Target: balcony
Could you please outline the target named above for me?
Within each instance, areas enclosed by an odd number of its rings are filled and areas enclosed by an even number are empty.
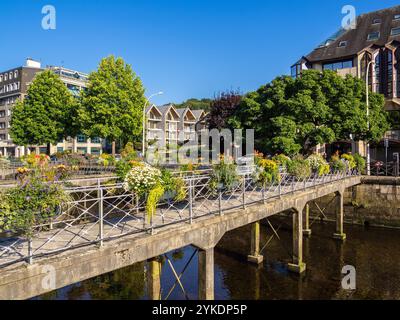
[[[388,139],[394,141],[400,141],[400,130],[394,130],[386,132],[385,137],[385,139]]]

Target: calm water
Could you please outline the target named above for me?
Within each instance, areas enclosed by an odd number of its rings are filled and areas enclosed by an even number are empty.
[[[343,245],[331,239],[334,229],[333,224],[317,224],[313,226],[313,236],[309,239],[305,239],[304,247],[307,272],[301,277],[287,272],[286,263],[290,260],[291,242],[290,220],[273,220],[275,227],[281,226],[279,233],[281,241],[274,239],[264,251],[265,260],[263,265],[259,267],[250,265],[246,262],[250,241],[250,232],[247,227],[227,234],[222,240],[215,254],[215,299],[259,299],[263,300],[290,299],[400,299],[400,231],[346,226],[347,240]],[[145,263],[140,263],[42,296],[36,299],[77,299],[81,300],[100,299],[127,299],[131,300],[148,299],[146,279]],[[197,299],[197,256],[195,256],[183,276],[182,281],[189,299]],[[344,265],[356,266],[357,273],[357,289],[354,293],[341,290],[341,270]],[[178,274],[182,271],[195,249],[190,247],[168,254]],[[163,294],[164,298],[176,280],[166,260],[163,265],[162,280]],[[171,295],[169,299],[187,299],[178,285]],[[263,243],[272,235],[272,230],[264,226],[262,229]]]

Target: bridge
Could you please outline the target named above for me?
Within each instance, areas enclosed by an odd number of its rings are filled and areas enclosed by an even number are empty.
[[[35,235],[30,239],[13,234],[0,238],[0,299],[27,299],[143,261],[149,261],[148,278],[151,298],[160,299],[160,274],[161,264],[157,258],[166,253],[188,246],[198,247],[198,277],[199,299],[213,300],[214,296],[214,249],[226,232],[248,225],[252,225],[250,263],[260,264],[264,259],[260,254],[260,221],[290,209],[293,219],[293,257],[288,270],[301,274],[307,269],[303,257],[303,235],[311,232],[309,225],[309,203],[329,194],[336,194],[336,228],[335,239],[342,240],[346,238],[343,228],[343,199],[345,190],[361,183],[361,177],[355,171],[311,177],[303,180],[284,175],[279,182],[261,186],[253,181],[252,177],[245,175],[233,190],[213,192],[209,187],[210,177],[206,175],[186,177],[187,198],[183,201],[175,202],[172,194],[164,198],[152,218],[147,217],[144,209],[145,203],[123,189],[121,184],[73,188],[68,190],[72,198],[53,219],[35,228]],[[181,285],[179,276],[175,274],[177,284]],[[48,281],[50,276],[54,276],[54,283]]]

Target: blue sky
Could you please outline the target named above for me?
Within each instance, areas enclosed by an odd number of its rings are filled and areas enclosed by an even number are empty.
[[[283,0],[279,1],[259,0],[115,0],[14,0],[1,2],[0,20],[4,28],[1,36],[0,71],[22,65],[26,57],[37,59],[45,65],[61,65],[86,72],[95,70],[100,59],[110,54],[122,56],[142,79],[148,95],[161,90],[166,94],[155,99],[154,103],[180,102],[188,98],[212,97],[217,92],[233,88],[245,92],[254,90],[281,74],[289,74],[289,67],[299,58],[310,51],[339,28],[343,17],[341,10],[344,5],[350,4],[355,6],[359,14],[400,4],[397,0],[332,0],[328,1],[314,0]],[[57,30],[46,31],[41,28],[42,7],[48,4],[54,5],[57,11]]]

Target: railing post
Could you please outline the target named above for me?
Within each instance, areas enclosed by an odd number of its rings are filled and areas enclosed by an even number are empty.
[[[295,179],[293,176],[292,185],[292,193],[296,192],[295,191]]]
[[[32,265],[33,263],[33,246],[32,239],[33,238],[29,237],[28,242],[28,258],[27,260],[28,264]]]
[[[190,220],[190,224],[194,223],[193,222],[193,182],[191,178],[189,181],[189,208]]]
[[[219,215],[222,215],[222,192],[223,191],[219,190],[218,202],[219,210]]]
[[[99,244],[101,248],[103,246],[104,234],[104,204],[103,199],[104,197],[103,190],[100,185],[98,192],[99,210]]]
[[[242,194],[242,207],[244,211],[246,208],[245,194],[246,192],[246,177],[244,174],[243,179]]]
[[[278,187],[279,191],[279,198],[281,198],[282,192],[282,182],[279,183],[279,189]]]
[[[262,190],[262,198],[264,205],[266,202],[266,192],[265,194],[266,188],[266,183],[264,182]]]

